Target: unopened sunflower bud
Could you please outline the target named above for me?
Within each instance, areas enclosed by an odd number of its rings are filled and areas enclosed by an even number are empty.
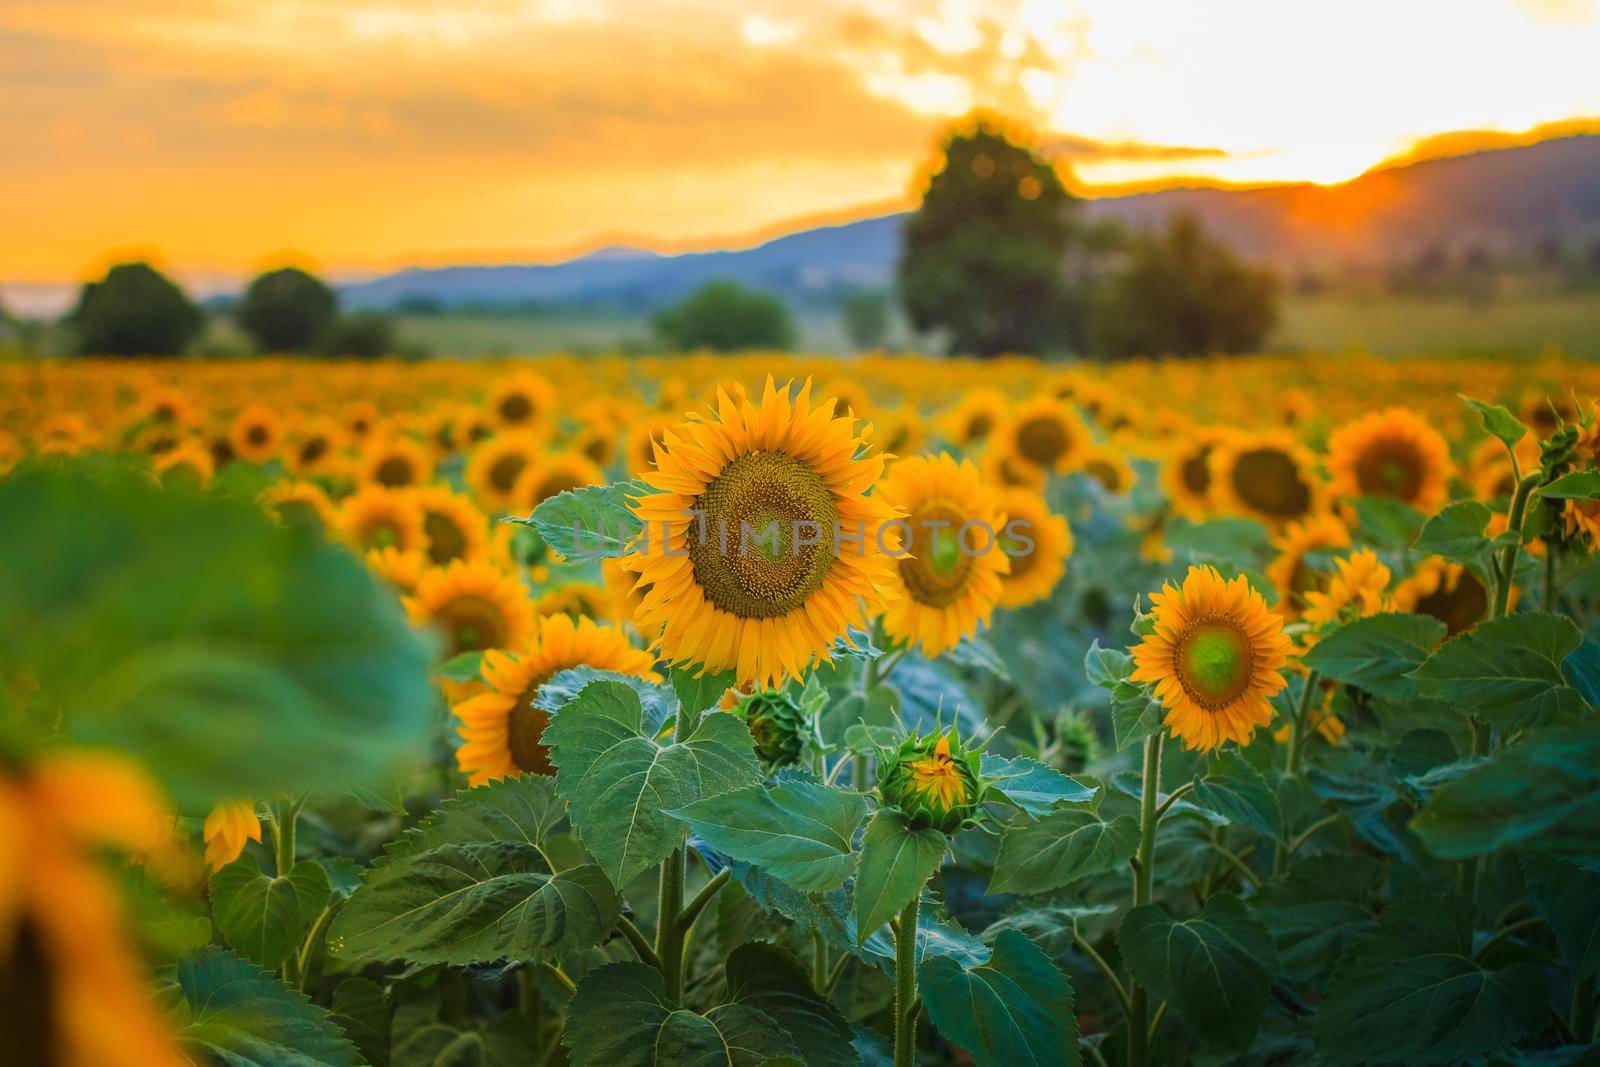
[[[951,728],[948,732],[924,737],[914,735],[905,739],[897,750],[880,761],[879,792],[882,802],[905,813],[914,828],[931,827],[950,835],[976,820],[985,787],[979,772],[980,752],[962,746],[955,729]]]
[[[787,689],[758,689],[751,693],[740,697],[737,707],[756,742],[756,754],[768,769],[794,765],[799,761],[808,724],[805,711]]]

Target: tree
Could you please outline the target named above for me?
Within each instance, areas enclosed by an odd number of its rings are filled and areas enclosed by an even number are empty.
[[[338,309],[337,297],[331,289],[318,278],[298,268],[286,267],[262,274],[253,280],[243,296],[237,311],[239,323],[263,352],[309,352],[335,320]]]
[[[339,317],[320,334],[317,345],[318,351],[325,356],[365,359],[373,359],[395,353],[395,335],[392,322],[387,316],[364,313]]]
[[[1074,235],[1075,198],[1066,190],[1057,171],[993,118],[979,116],[955,128],[944,141],[942,163],[929,180],[921,205],[904,225],[898,275],[900,297],[914,330],[944,332],[950,351],[992,355],[1005,351],[1039,352],[1068,342],[1075,304],[1064,280],[1064,262]]]
[[[1164,231],[1135,236],[1126,267],[1100,284],[1090,326],[1092,343],[1098,352],[1116,358],[1138,355],[1200,355],[1258,350],[1277,320],[1279,287],[1274,273],[1244,265],[1225,244],[1209,239],[1193,216],[1175,216]]]
[[[846,333],[852,345],[858,349],[874,349],[882,346],[889,330],[889,299],[882,290],[857,289],[849,292],[840,300]]]
[[[714,281],[708,283],[680,303],[655,315],[652,324],[659,339],[667,347],[678,350],[705,348],[722,351],[752,348],[788,349],[795,343],[795,331],[787,309],[779,299],[769,294],[748,289],[732,281]]]
[[[126,356],[168,356],[181,354],[198,335],[204,322],[201,314],[182,289],[144,261],[113,265],[101,281],[84,284],[77,306],[67,319],[77,330],[79,348],[84,354]]]

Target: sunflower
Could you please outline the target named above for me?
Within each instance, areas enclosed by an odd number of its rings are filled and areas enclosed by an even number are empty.
[[[656,450],[663,446],[664,433],[678,424],[675,417],[665,414],[649,414],[635,421],[630,428],[625,448],[629,473],[641,474],[654,468],[656,461]]]
[[[1086,450],[1081,463],[1082,471],[1097,482],[1106,493],[1113,495],[1125,494],[1131,489],[1135,481],[1135,475],[1132,467],[1124,456],[1117,449],[1097,446]]]
[[[172,484],[176,481],[199,487],[207,485],[214,474],[214,461],[209,449],[202,442],[190,440],[160,454],[154,462],[154,469],[161,477],[164,484]]]
[[[217,803],[206,817],[203,827],[206,861],[212,872],[216,872],[238,859],[249,841],[262,842],[261,823],[254,802],[247,800],[231,800]]]
[[[919,412],[912,406],[904,405],[898,408],[882,411],[876,432],[879,438],[879,447],[888,459],[912,454],[922,449],[926,436],[924,422]]]
[[[426,542],[422,514],[411,493],[370,484],[345,500],[340,507],[338,522],[345,539],[363,549],[393,547],[403,550],[420,549]]]
[[[587,582],[570,582],[545,591],[536,602],[536,611],[541,615],[564,615],[574,618],[591,618],[608,621],[614,615],[612,594],[602,586]]]
[[[458,730],[465,743],[456,751],[457,765],[475,787],[491,779],[527,773],[554,774],[547,747],[539,742],[549,716],[533,704],[541,686],[558,672],[582,666],[658,681],[652,655],[632,647],[621,629],[563,615],[540,617],[530,638],[515,657],[495,650],[485,652],[480,672],[490,689],[454,705],[451,712],[462,722]]]
[[[361,482],[394,489],[418,486],[427,483],[433,474],[433,460],[424,447],[412,438],[399,435],[389,435],[369,441],[363,454],[360,471]]]
[[[1343,743],[1347,731],[1345,725],[1332,711],[1332,701],[1338,690],[1337,684],[1325,683],[1323,699],[1319,707],[1309,710],[1306,726],[1309,730],[1313,730],[1328,744],[1337,746]],[[1286,723],[1273,732],[1273,739],[1280,744],[1286,744],[1290,739],[1290,725]]]
[[[365,559],[369,570],[403,596],[413,594],[422,577],[429,568],[428,558],[420,549],[403,550],[393,547],[368,549]]]
[[[1489,606],[1489,591],[1474,573],[1460,564],[1449,562],[1439,557],[1431,556],[1424,559],[1411,574],[1397,585],[1394,598],[1398,610],[1431,616],[1445,623],[1449,638],[1469,630],[1486,616]]]
[[[1181,589],[1169,583],[1152,596],[1154,629],[1132,651],[1135,668],[1129,680],[1154,684],[1154,692],[1167,710],[1164,722],[1189,750],[1213,750],[1230,740],[1247,745],[1257,727],[1271,722],[1270,698],[1287,685],[1281,672],[1291,648],[1278,617],[1242,575],[1226,582],[1213,567],[1190,567]]]
[[[1060,473],[1075,468],[1092,442],[1088,429],[1076,413],[1066,404],[1050,396],[1037,396],[1018,405],[1002,429],[1000,438],[1008,454],[1023,463],[1043,471]]]
[[[1211,452],[1232,436],[1232,432],[1222,427],[1204,426],[1194,428],[1178,436],[1161,469],[1161,483],[1174,510],[1189,517],[1202,517],[1214,508],[1212,471],[1210,460]]]
[[[1570,393],[1564,394],[1555,391],[1547,392],[1541,390],[1527,393],[1524,397],[1521,406],[1522,421],[1530,427],[1539,438],[1547,438],[1557,431],[1562,425],[1575,422],[1578,414],[1577,404]]]
[[[277,415],[268,409],[259,405],[251,405],[240,412],[233,421],[230,438],[235,456],[247,462],[262,464],[276,456],[282,437],[282,425]]]
[[[658,467],[641,477],[659,492],[639,497],[633,509],[650,533],[629,561],[644,597],[635,618],[641,632],[652,637],[663,658],[678,664],[699,664],[708,674],[734,668],[739,682],[754,681],[771,688],[829,655],[833,642],[883,602],[893,569],[878,535],[896,513],[880,499],[866,495],[883,473],[884,456],[867,452],[867,430],[857,431],[854,418],[835,415],[832,400],[813,407],[809,382],[793,397],[788,384],[780,391],[769,376],[758,404],[740,388],[719,391],[715,409],[667,432]]]
[[[1288,432],[1280,430],[1257,434],[1230,434],[1209,451],[1210,485],[1213,501],[1222,509],[1241,513],[1274,528],[1302,519],[1324,508],[1323,484],[1317,474],[1315,457]]]
[[[485,405],[491,419],[503,429],[532,429],[544,426],[552,420],[557,409],[556,392],[547,379],[533,372],[521,372],[501,379],[490,388]]]
[[[446,659],[465,652],[519,647],[528,639],[536,618],[525,587],[517,578],[480,561],[459,561],[424,573],[413,595],[404,601],[414,624],[435,626],[444,633]]]
[[[457,411],[452,431],[456,451],[464,451],[483,442],[495,435],[495,424],[481,408],[473,405],[465,405]]]
[[[460,415],[459,409],[453,408],[435,409],[423,415],[417,421],[417,428],[421,436],[436,459],[442,459],[451,455],[461,447],[457,435],[457,428]]]
[[[946,415],[943,421],[945,436],[954,444],[969,452],[981,447],[1004,421],[1008,406],[1004,396],[992,389],[977,389],[969,392]]]
[[[340,416],[340,423],[347,438],[355,442],[364,442],[380,423],[381,415],[376,406],[368,401],[355,401],[345,406]]]
[[[134,451],[142,452],[152,456],[159,456],[170,451],[191,438],[186,428],[172,424],[145,424],[134,436],[129,446]]]
[[[264,511],[276,521],[289,526],[301,525],[327,535],[337,527],[338,513],[325,491],[314,483],[303,481],[280,481],[262,491],[258,499]]]
[[[958,462],[946,453],[935,457],[913,457],[896,463],[877,494],[905,514],[910,534],[893,571],[896,596],[884,607],[883,620],[886,633],[895,640],[919,645],[927,657],[939,656],[987,622],[1001,594],[1003,577],[1010,569],[1010,558],[1000,542],[1008,521],[997,494],[983,485],[977,467],[969,460]]]
[[[291,436],[289,445],[284,451],[286,466],[295,473],[306,476],[328,472],[337,465],[344,432],[337,423],[327,419],[316,419],[296,429]]]
[[[1006,532],[1001,535],[1001,546],[1009,558],[1011,569],[1001,577],[1001,592],[996,605],[1005,608],[1017,608],[1049,597],[1065,572],[1066,562],[1073,548],[1072,534],[1065,519],[1050,512],[1043,497],[1036,492],[1024,489],[1010,489],[1000,493],[1000,506],[1007,516]]]
[[[509,510],[516,501],[515,490],[522,474],[540,458],[544,448],[542,438],[530,431],[521,430],[498,434],[476,447],[467,459],[464,477],[481,503],[493,511]]]
[[[428,560],[435,565],[442,566],[456,560],[480,558],[487,553],[489,539],[487,518],[466,496],[437,485],[416,490],[412,495],[413,504],[421,511]]]
[[[135,421],[147,421],[152,423],[185,426],[193,426],[200,421],[199,408],[182,390],[171,387],[158,387],[144,394],[136,411]]]
[[[1291,522],[1272,541],[1277,554],[1264,572],[1278,593],[1277,611],[1289,618],[1297,617],[1304,608],[1305,594],[1316,587],[1316,576],[1306,559],[1311,553],[1347,548],[1351,542],[1350,531],[1341,520],[1329,513],[1310,517],[1301,522]]]
[[[1591,550],[1600,545],[1600,500],[1570,498],[1566,500],[1562,513],[1564,527],[1568,537],[1574,540],[1586,539]]]
[[[1017,458],[1001,447],[991,446],[985,450],[979,462],[984,481],[989,484],[1010,488],[1024,488],[1043,493],[1047,485],[1049,475],[1041,468],[1035,467]]]
[[[1329,440],[1327,464],[1332,477],[1334,493],[1340,497],[1381,496],[1397,499],[1429,514],[1444,502],[1452,465],[1444,438],[1426,420],[1409,410],[1395,407],[1366,416],[1335,431]]]
[[[1304,596],[1303,620],[1311,627],[1318,628],[1334,623],[1369,616],[1392,608],[1392,601],[1387,591],[1392,573],[1371,549],[1363,548],[1346,557],[1334,561],[1335,573],[1328,581],[1325,589],[1308,591]],[[1306,634],[1306,647],[1316,643],[1316,632]]]
[[[582,428],[573,435],[567,446],[570,451],[582,456],[599,468],[608,468],[617,455],[619,430],[609,419],[587,419],[583,421]]]
[[[176,1050],[168,1021],[150,997],[148,976],[138,957],[117,886],[107,874],[103,853],[112,849],[130,858],[147,854],[171,833],[172,820],[154,783],[121,756],[59,751],[37,765],[0,776],[0,982],[6,991],[8,1062],[29,1065],[61,1064],[76,1067],[181,1067],[190,1061]]]
[[[604,483],[606,479],[603,470],[580,452],[560,452],[544,456],[529,465],[520,475],[511,493],[512,511],[521,514],[531,513],[540,503],[563,492]]]
[[[34,448],[41,454],[73,455],[95,447],[99,443],[100,435],[91,426],[86,416],[78,412],[68,412],[51,416],[40,425],[35,436]]]
[[[613,605],[611,616],[619,620],[631,620],[635,618],[643,601],[643,590],[637,587],[637,575],[630,571],[622,559],[608,558],[601,561],[601,568],[603,583],[607,593],[608,602]]]

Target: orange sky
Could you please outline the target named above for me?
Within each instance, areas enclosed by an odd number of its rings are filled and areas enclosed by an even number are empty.
[[[189,277],[242,271],[291,256],[340,272],[412,263],[541,257],[620,235],[668,244],[747,234],[798,217],[903,202],[942,122],[980,105],[1027,118],[1084,183],[1116,184],[1190,175],[1233,181],[1342,180],[1435,134],[1464,129],[1514,131],[1600,111],[1600,25],[1594,0],[880,0],[681,0],[8,0],[0,6],[0,280],[58,282],[84,277],[128,249],[150,254]]]

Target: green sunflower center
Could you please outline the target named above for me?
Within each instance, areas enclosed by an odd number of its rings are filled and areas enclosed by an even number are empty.
[[[1043,467],[1054,466],[1066,453],[1070,444],[1066,428],[1059,419],[1047,416],[1035,416],[1022,421],[1017,427],[1015,438],[1019,453],[1035,465]]]
[[[1410,445],[1401,441],[1385,441],[1372,446],[1358,460],[1356,466],[1357,483],[1365,495],[1386,496],[1408,501],[1415,498],[1421,487],[1424,473],[1422,459]]]
[[[934,500],[919,506],[907,520],[911,528],[909,555],[897,561],[899,572],[913,598],[921,604],[942,608],[954,602],[965,589],[975,563],[975,557],[962,549],[959,530],[969,517],[952,503],[944,500]]]
[[[834,535],[839,513],[830,488],[810,466],[786,453],[762,450],[743,454],[728,463],[695,502],[698,517],[690,523],[685,536],[695,578],[710,604],[743,618],[771,618],[795,612],[824,582],[834,562]]]
[[[1198,621],[1180,638],[1175,659],[1177,677],[1186,694],[1199,705],[1209,710],[1219,709],[1235,701],[1247,691],[1253,677],[1254,655],[1248,636],[1230,619],[1212,618]]]
[[[1260,448],[1241,452],[1229,476],[1236,495],[1251,509],[1276,518],[1291,518],[1306,514],[1312,503],[1311,490],[1302,478],[1298,467],[1290,456],[1275,448]]]

